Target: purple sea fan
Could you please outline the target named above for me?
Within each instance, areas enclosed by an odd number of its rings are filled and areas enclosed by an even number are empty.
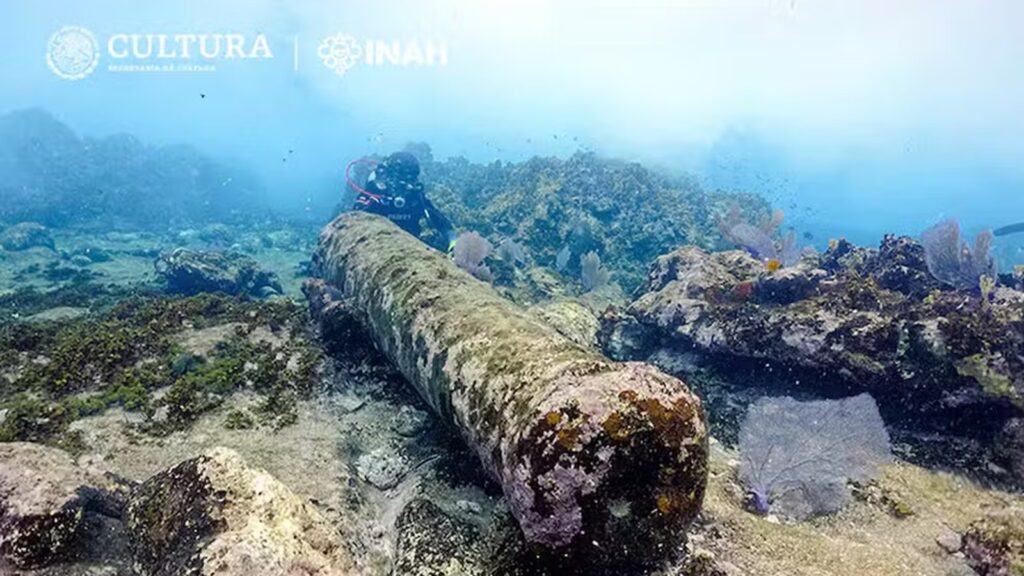
[[[754,510],[762,515],[770,511],[797,520],[837,512],[848,499],[847,481],[865,481],[874,477],[879,467],[891,461],[890,439],[873,398],[868,393],[844,399],[803,402],[787,397],[765,397],[750,406],[740,431],[739,444],[742,457],[737,478],[748,491]]]
[[[476,232],[465,232],[458,236],[453,253],[453,260],[456,265],[481,280],[489,282],[494,278],[488,266],[483,263],[493,249],[488,240]]]
[[[730,240],[742,247],[759,259],[764,260],[777,259],[777,252],[774,243],[770,235],[760,228],[745,222],[735,226],[730,229]]]
[[[581,280],[585,291],[590,292],[604,286],[609,282],[610,276],[610,272],[602,266],[599,255],[595,252],[591,251],[581,257]]]
[[[499,257],[503,260],[515,266],[525,266],[529,261],[529,252],[525,245],[510,238],[507,238],[500,243],[497,250]]]
[[[983,275],[994,280],[997,273],[995,261],[991,254],[992,232],[986,229],[976,236],[973,251],[962,238],[959,225],[956,220],[950,219],[939,223],[924,231],[921,237],[927,267],[932,276],[943,283],[962,291],[975,291],[980,289],[980,279]]]
[[[738,205],[734,205],[724,217],[719,218],[718,227],[725,239],[742,248],[763,262],[777,261],[782,266],[791,266],[797,263],[804,254],[814,252],[812,247],[799,248],[796,244],[796,233],[792,230],[777,241],[773,239],[784,217],[782,210],[775,210],[771,215],[763,217],[758,225],[751,224],[743,215]]]

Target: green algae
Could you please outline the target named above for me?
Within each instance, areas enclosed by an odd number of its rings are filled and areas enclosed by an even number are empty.
[[[982,388],[986,393],[1007,398],[1019,405],[1024,405],[1024,399],[1014,386],[1011,378],[992,369],[987,354],[975,354],[956,361],[954,365],[958,374],[964,377],[973,378]]]
[[[661,176],[636,164],[603,159],[591,153],[579,153],[567,159],[539,158],[516,164],[495,163],[484,167],[456,159],[443,162],[423,162],[424,180],[430,184],[429,197],[459,228],[477,231],[495,242],[511,238],[526,245],[536,263],[554,268],[558,252],[567,246],[573,255],[564,270],[567,275],[579,276],[579,256],[595,250],[616,279],[629,292],[643,282],[648,262],[684,243],[711,247],[718,237],[714,214],[735,203],[744,206],[752,219],[770,211],[763,199],[754,195],[706,192],[692,179]]]
[[[233,430],[242,430],[254,428],[257,422],[248,411],[240,409],[233,409],[226,415],[224,424],[225,428]]]
[[[121,301],[102,314],[66,322],[33,323],[19,322],[0,324],[0,409],[6,414],[0,421],[0,441],[25,440],[54,443],[70,438],[68,428],[73,421],[116,407],[142,414],[145,421],[142,428],[156,434],[187,427],[200,415],[220,405],[226,395],[248,387],[263,397],[259,408],[260,422],[278,428],[296,420],[296,401],[311,394],[317,370],[322,361],[322,352],[301,336],[305,322],[305,311],[291,301],[260,302],[214,294],[204,294],[188,298],[137,295]],[[236,322],[237,332],[216,347],[210,358],[200,358],[183,351],[175,339],[177,332]],[[248,338],[258,326],[282,335],[278,346]]]

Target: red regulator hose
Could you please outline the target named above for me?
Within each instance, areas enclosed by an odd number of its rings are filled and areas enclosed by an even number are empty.
[[[376,167],[379,163],[378,161],[368,158],[358,158],[349,162],[345,170],[345,177],[348,185],[359,193],[367,196],[375,200],[380,200],[382,196],[368,191],[356,183],[351,176],[351,169],[358,164],[367,164]]]

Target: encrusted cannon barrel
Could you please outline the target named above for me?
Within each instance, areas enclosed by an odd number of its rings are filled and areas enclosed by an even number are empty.
[[[323,229],[314,268],[362,322],[383,354],[399,369],[441,418],[458,430],[502,488],[527,541],[562,553],[584,548],[588,557],[600,555],[621,559],[652,558],[676,548],[701,505],[707,478],[707,432],[700,400],[679,380],[643,363],[617,363],[572,342],[452,263],[445,255],[429,248],[385,219],[364,213],[345,213]]]

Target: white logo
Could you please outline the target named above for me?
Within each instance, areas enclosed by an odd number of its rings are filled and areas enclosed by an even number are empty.
[[[322,40],[318,47],[318,55],[326,67],[334,71],[337,75],[342,76],[355,65],[362,55],[362,49],[357,40],[351,36],[341,33],[337,33]]]
[[[100,53],[97,41],[93,34],[86,28],[75,26],[65,26],[52,35],[47,46],[46,60],[49,67],[57,76],[69,80],[80,80],[92,73],[99,61]]]

